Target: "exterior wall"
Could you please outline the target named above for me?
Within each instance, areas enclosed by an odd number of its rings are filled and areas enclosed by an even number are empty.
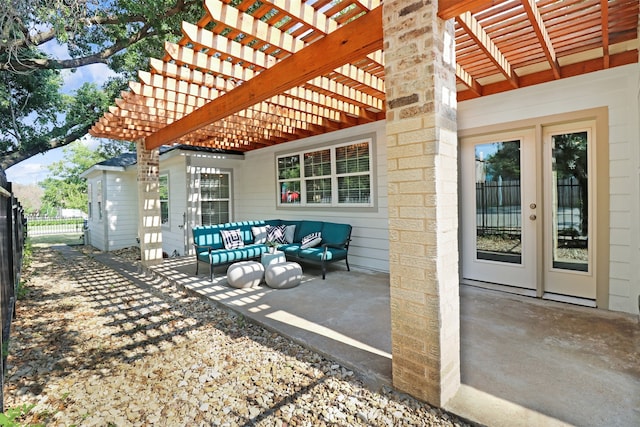
[[[92,206],[87,223],[88,229],[86,233],[88,239],[87,243],[100,250],[106,250],[105,229],[104,224],[105,220],[104,211],[101,219],[98,213],[98,201],[101,201],[103,207],[104,205],[105,172],[97,171],[87,177],[87,185],[91,187],[91,190],[89,196],[89,202]],[[101,181],[102,191],[101,189],[102,195],[100,198],[98,189],[99,185]]]
[[[565,113],[599,107],[607,107],[609,119],[609,161],[610,177],[609,181],[610,245],[609,305],[610,310],[638,313],[638,300],[640,293],[640,267],[637,261],[640,249],[640,193],[639,189],[640,163],[640,112],[638,95],[640,78],[640,66],[633,64],[531,87],[458,103],[458,125],[459,131],[532,118]]]
[[[137,202],[135,169],[127,171],[96,171],[87,178],[87,184],[91,186],[92,215],[88,220],[88,244],[104,251],[109,251],[137,245],[136,238],[138,234],[137,225]],[[102,203],[102,219],[99,214],[98,202]],[[98,185],[101,181],[101,197]]]
[[[348,223],[353,226],[351,246],[349,252],[350,265],[382,271],[389,271],[388,210],[385,121],[373,123],[303,139],[294,142],[252,151],[245,153],[245,162],[234,172],[235,194],[235,220],[270,219],[274,218],[287,219],[309,219]],[[276,203],[278,195],[275,158],[279,154],[324,144],[331,144],[341,141],[346,141],[365,136],[372,136],[375,159],[374,168],[376,201],[374,208],[357,209],[296,207],[278,208]]]
[[[132,246],[137,246],[138,226],[137,208],[136,179],[135,169],[124,172],[106,172],[103,187],[105,211],[102,218],[105,222],[105,228],[104,233],[107,244],[105,250],[110,251]]]
[[[175,251],[180,255],[185,255],[185,231],[183,214],[186,214],[187,208],[187,192],[186,161],[184,156],[170,156],[166,160],[161,158],[160,167],[160,176],[164,175],[168,175],[169,189],[169,223],[162,225],[162,244],[163,252],[172,255]]]

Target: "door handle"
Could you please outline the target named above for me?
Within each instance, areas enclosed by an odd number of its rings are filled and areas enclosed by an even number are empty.
[[[537,216],[535,214],[531,214],[529,217],[530,221],[531,219],[532,221],[537,219]]]
[[[537,206],[536,203],[531,203],[530,205],[530,209],[536,209]]]

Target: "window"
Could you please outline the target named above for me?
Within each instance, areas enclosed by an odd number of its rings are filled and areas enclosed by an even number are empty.
[[[97,200],[98,218],[100,220],[102,220],[102,182],[103,181],[99,180],[96,183],[96,196]]]
[[[372,205],[372,172],[371,139],[317,150],[279,156],[277,158],[278,192],[278,205],[283,206],[364,206],[368,207]]]
[[[201,173],[200,180],[201,212],[201,225],[210,225],[229,222],[231,217],[230,212],[230,198],[231,194],[230,187],[230,173],[226,172],[221,172],[217,173]]]
[[[159,177],[159,194],[161,217],[161,225],[169,225],[169,186],[168,175],[164,174]]]
[[[88,218],[91,219],[92,219],[92,200],[93,198],[92,185],[90,182],[88,185]]]

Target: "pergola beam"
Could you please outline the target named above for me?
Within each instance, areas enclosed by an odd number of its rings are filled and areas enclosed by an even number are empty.
[[[610,64],[609,39],[609,34],[608,23],[609,19],[608,8],[608,0],[600,0],[601,12],[601,20],[603,53],[603,65],[604,69],[609,68]]]
[[[561,78],[560,71],[560,66],[557,59],[556,54],[546,27],[539,10],[534,0],[522,0],[522,4],[529,19],[533,27],[535,33],[539,41],[543,51],[550,65],[555,78],[559,79]]]
[[[495,5],[502,2],[495,0],[439,0],[438,5],[438,15],[441,19],[446,20],[453,18],[475,9],[484,9]]]
[[[293,55],[285,59],[229,92],[145,139],[146,149],[152,149],[171,142],[207,124],[217,121],[323,74],[381,48],[383,39],[382,28],[382,8],[378,7],[365,15],[344,26]],[[324,58],[324,61],[317,61],[317,58]]]

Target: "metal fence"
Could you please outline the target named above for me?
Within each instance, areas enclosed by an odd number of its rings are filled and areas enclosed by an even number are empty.
[[[476,183],[476,224],[478,236],[491,235],[520,235],[522,222],[520,180],[509,181],[505,180],[499,182],[493,181]],[[558,236],[561,239],[586,236],[587,212],[586,192],[575,177],[560,179],[556,182],[556,204],[555,211]]]
[[[476,183],[476,210],[477,214],[476,225],[478,235],[505,235],[520,234],[521,226],[521,202],[520,181],[508,181],[499,181],[480,182]]]
[[[0,376],[0,410],[4,411],[3,396],[6,359],[12,320],[14,316],[16,300],[21,275],[25,236],[25,222],[24,212],[20,204],[13,195],[11,183],[7,182],[5,174],[0,169],[0,316],[1,328],[0,341],[2,352]]]
[[[80,217],[50,217],[28,216],[27,219],[28,236],[58,235],[56,234],[82,234],[86,223],[84,218]]]

